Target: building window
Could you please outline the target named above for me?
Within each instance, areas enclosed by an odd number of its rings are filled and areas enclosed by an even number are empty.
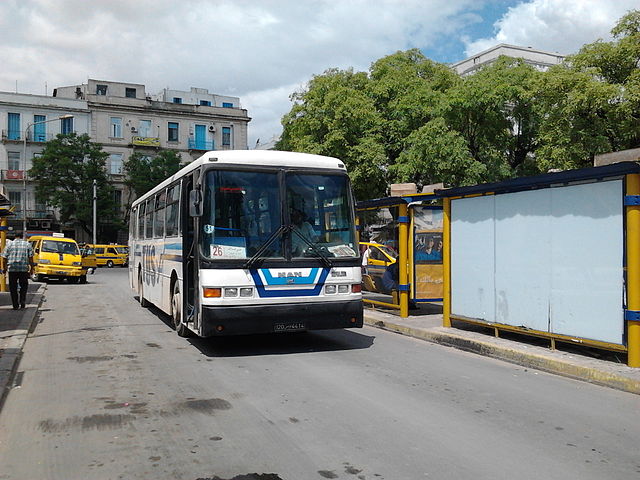
[[[205,100],[200,100],[200,105],[203,106],[211,106],[211,101]]]
[[[130,98],[136,98],[136,89],[134,88],[125,87],[125,97]]]
[[[121,154],[110,154],[110,174],[115,175],[121,175],[122,173],[122,168],[123,164],[122,159],[123,155]]]
[[[46,120],[46,116],[42,115],[34,115],[33,132],[33,141],[38,142],[46,142],[46,126],[45,124]]]
[[[8,152],[8,170],[22,170],[21,165],[21,153],[19,152]]]
[[[15,210],[18,211],[22,210],[22,192],[20,191],[8,191],[8,197],[11,205],[16,207]]]
[[[114,208],[117,214],[121,211],[122,203],[122,190],[115,189],[114,192],[114,204],[115,204]]]
[[[139,123],[139,136],[140,136],[145,138],[153,136],[151,134],[151,121],[149,120],[140,120]]]
[[[222,107],[225,108],[233,108],[233,103],[227,102],[223,102]]]
[[[174,122],[168,122],[168,141],[171,142],[177,142],[179,137],[179,127],[178,123]]]
[[[8,133],[7,138],[10,140],[21,140],[20,123],[20,113],[8,113]]]
[[[222,145],[225,146],[230,146],[231,144],[231,127],[223,127],[222,130]]]
[[[96,84],[96,95],[105,96],[107,95],[107,85],[102,85],[98,84],[97,86]]]
[[[111,117],[110,120],[110,131],[111,137],[116,138],[122,138],[122,118],[118,117]]]
[[[173,103],[178,104],[182,104],[182,98],[178,97],[173,97]]]
[[[70,118],[63,118],[61,124],[61,133],[64,134],[69,134],[73,133],[73,122],[74,118],[72,117]]]

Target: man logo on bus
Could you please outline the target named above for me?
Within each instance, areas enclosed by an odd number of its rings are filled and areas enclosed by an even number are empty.
[[[302,277],[302,272],[279,272],[278,275],[279,278],[300,277]]]

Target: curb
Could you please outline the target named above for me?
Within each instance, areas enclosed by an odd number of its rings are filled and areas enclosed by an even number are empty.
[[[46,288],[46,284],[41,284],[36,291],[32,293],[31,302],[35,307],[26,310],[17,327],[14,334],[10,338],[8,345],[0,358],[0,411],[1,411],[7,396],[12,387],[12,384],[16,375],[21,358],[24,345],[29,334],[33,330],[35,319],[37,318]]]
[[[640,395],[640,381],[620,375],[562,361],[542,355],[529,353],[458,335],[432,331],[427,329],[420,329],[394,323],[386,320],[375,319],[365,313],[365,324],[375,327],[434,343],[501,360],[511,363],[554,374],[635,394]]]

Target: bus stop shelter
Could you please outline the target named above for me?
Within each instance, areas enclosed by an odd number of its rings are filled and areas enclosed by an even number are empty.
[[[547,174],[484,185],[436,190],[436,194],[443,197],[444,217],[444,289],[443,324],[450,327],[452,319],[494,327],[496,334],[501,330],[548,338],[553,342],[561,341],[628,353],[628,366],[640,367],[640,164],[627,162],[604,166]]]

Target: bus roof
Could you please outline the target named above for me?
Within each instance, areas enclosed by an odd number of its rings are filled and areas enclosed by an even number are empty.
[[[315,169],[326,169],[346,172],[345,163],[336,158],[312,154],[282,151],[260,150],[230,150],[226,151],[209,151],[184,167],[176,173],[133,202],[132,208],[156,192],[201,166],[207,164],[215,164],[250,165],[265,167],[297,167]]]

